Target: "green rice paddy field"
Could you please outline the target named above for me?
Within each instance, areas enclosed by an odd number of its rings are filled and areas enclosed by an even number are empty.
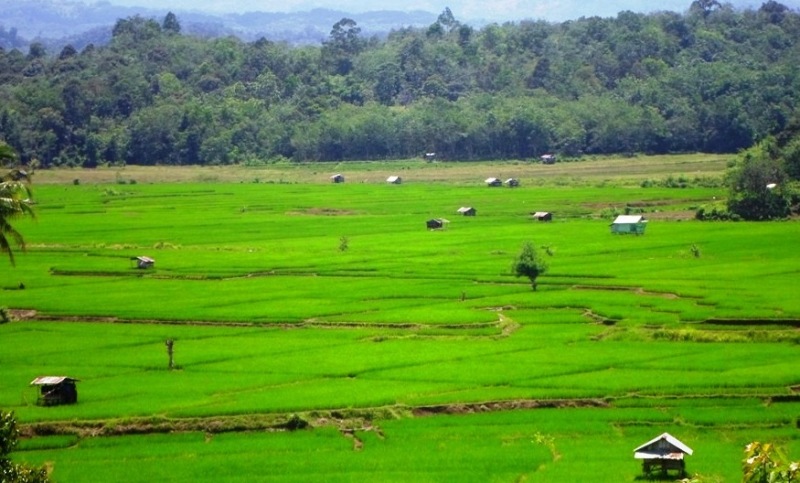
[[[14,411],[26,437],[14,455],[17,460],[47,465],[55,482],[106,481],[636,481],[644,478],[632,449],[667,431],[694,449],[686,469],[706,482],[740,481],[744,445],[754,440],[773,442],[800,460],[800,259],[798,222],[698,222],[693,210],[724,202],[724,158],[698,155],[595,160],[546,166],[522,163],[460,164],[413,162],[218,168],[112,168],[90,171],[44,171],[36,174],[37,221],[17,220],[29,246],[0,271],[0,302],[15,319],[0,326],[0,408]],[[78,377],[79,402],[75,405],[39,407],[30,380],[43,374]],[[529,240],[550,265],[535,290],[511,273],[511,262]],[[641,213],[649,220],[645,236],[612,235],[608,226],[615,213]],[[518,176],[520,188],[487,188],[484,178]],[[166,339],[173,339],[176,370],[167,370]],[[154,257],[154,268],[138,270],[131,257]],[[444,230],[426,230],[425,220],[448,218]],[[552,211],[552,223],[532,221],[534,211]],[[455,212],[461,206],[476,207],[477,217],[462,217]],[[347,178],[344,184],[331,184],[327,177],[341,171]],[[405,182],[389,186],[384,179],[399,173]]]

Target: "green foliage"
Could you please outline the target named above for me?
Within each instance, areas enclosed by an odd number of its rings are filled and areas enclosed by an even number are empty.
[[[729,212],[725,207],[714,205],[709,208],[705,206],[698,208],[695,214],[695,219],[702,221],[725,221],[730,220],[735,221],[743,219],[738,214]]]
[[[11,240],[24,250],[25,246],[23,235],[10,224],[13,219],[25,216],[34,216],[31,190],[29,188],[30,175],[26,170],[16,167],[0,174],[0,251],[8,254],[11,265],[15,263]],[[8,145],[0,141],[0,169],[4,169],[17,159],[16,152]]]
[[[521,251],[512,265],[512,271],[518,277],[528,277],[534,291],[537,289],[537,281],[538,277],[545,273],[548,268],[546,261],[538,254],[533,244],[527,241],[523,246]]]
[[[748,220],[767,220],[786,217],[790,214],[789,192],[787,188],[788,179],[780,153],[772,139],[768,139],[740,155],[737,163],[729,173],[730,187],[731,192],[728,202],[728,209],[742,218]]]
[[[36,468],[29,465],[16,463],[10,459],[10,453],[14,450],[18,443],[19,431],[16,424],[16,420],[13,413],[0,409],[0,480],[4,483],[45,483],[49,481],[47,471],[43,468]]]
[[[27,57],[16,51],[0,53],[4,81],[0,96],[0,136],[26,157],[40,159],[45,167],[58,165],[94,167],[105,164],[227,164],[283,159],[298,161],[321,160],[396,159],[435,151],[441,159],[529,159],[553,152],[569,156],[610,153],[735,152],[751,146],[754,141],[792,128],[791,106],[798,104],[796,45],[800,44],[799,13],[771,7],[741,13],[724,7],[694,7],[685,13],[660,12],[647,15],[622,12],[615,18],[589,18],[558,24],[528,21],[476,28],[460,23],[447,8],[430,27],[399,29],[384,40],[366,39],[354,20],[346,18],[337,21],[322,46],[292,46],[261,40],[247,43],[234,38],[206,39],[183,34],[177,17],[169,12],[161,22],[136,16],[116,21],[111,44],[78,51],[65,47],[60,54],[49,56],[41,44],[31,44]]]
[[[743,483],[790,483],[800,480],[800,462],[790,462],[782,452],[772,444],[768,443],[752,442],[745,449],[745,458],[743,462]]]

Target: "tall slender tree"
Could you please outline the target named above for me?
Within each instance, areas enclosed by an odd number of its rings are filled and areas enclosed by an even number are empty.
[[[29,174],[24,170],[15,166],[17,158],[16,152],[7,144],[0,142],[0,165],[5,171],[0,179],[0,251],[8,254],[12,266],[15,262],[11,243],[12,241],[24,251],[25,245],[23,237],[11,224],[11,220],[23,216],[33,216],[31,193],[29,186],[30,181]]]

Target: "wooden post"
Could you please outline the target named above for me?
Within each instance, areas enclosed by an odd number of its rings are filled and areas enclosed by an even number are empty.
[[[165,342],[167,349],[169,360],[168,366],[169,370],[173,370],[174,368],[173,348],[174,342],[172,339],[167,339]]]

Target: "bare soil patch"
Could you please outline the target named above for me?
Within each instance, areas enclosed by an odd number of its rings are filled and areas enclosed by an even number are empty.
[[[465,414],[523,409],[566,408],[595,407],[601,408],[610,406],[607,401],[599,399],[524,399],[520,400],[498,401],[475,403],[461,403],[441,405],[423,406],[412,409],[412,415],[420,417],[442,414]]]
[[[323,216],[350,216],[358,214],[354,211],[350,210],[344,210],[329,208],[311,208],[301,211],[292,211],[285,213],[288,215],[300,215]]]

